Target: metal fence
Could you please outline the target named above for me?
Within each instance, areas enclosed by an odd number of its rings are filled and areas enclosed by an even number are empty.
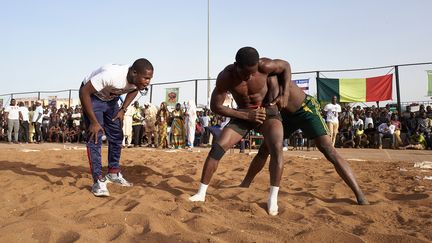
[[[432,62],[425,62],[421,63],[414,63],[385,66],[352,69],[330,70],[322,70],[298,72],[293,72],[293,79],[304,79],[306,78],[310,80],[309,92],[312,96],[316,94],[316,77],[333,78],[354,78],[379,76],[392,73],[394,77],[393,80],[393,92],[392,97],[396,98],[397,109],[400,111],[402,106],[412,103],[427,104],[431,104],[432,100],[426,96],[427,92],[427,79],[426,70],[432,70]],[[199,105],[204,106],[209,104],[209,98],[207,94],[208,82],[211,90],[215,87],[215,79],[193,79],[187,80],[157,83],[152,83],[146,96],[138,96],[139,103],[149,102],[158,105],[160,102],[165,101],[165,89],[174,87],[179,88],[180,91],[178,100],[182,101],[193,100]],[[0,94],[0,97],[3,101],[3,105],[8,103],[11,98],[28,100],[29,104],[37,99],[46,101],[44,103],[54,102],[58,105],[63,104],[70,106],[74,106],[79,102],[77,89],[68,89],[70,90],[50,91],[40,91]],[[413,86],[413,80],[419,80],[420,84],[424,80],[424,87]],[[417,94],[424,94],[419,97],[415,95],[409,95],[413,92]]]

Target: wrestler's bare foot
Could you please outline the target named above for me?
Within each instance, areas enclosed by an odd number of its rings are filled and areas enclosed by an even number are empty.
[[[357,201],[358,205],[369,205],[370,204],[367,200],[367,199],[363,197],[361,198],[357,198]]]
[[[246,181],[244,181],[238,186],[244,188],[249,188],[251,183],[252,182]]]

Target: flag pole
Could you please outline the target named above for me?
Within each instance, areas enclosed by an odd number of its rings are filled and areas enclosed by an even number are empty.
[[[396,64],[395,69],[395,75],[396,85],[397,101],[397,108],[399,116],[401,115],[401,104],[400,95],[399,78],[399,74],[398,67]]]

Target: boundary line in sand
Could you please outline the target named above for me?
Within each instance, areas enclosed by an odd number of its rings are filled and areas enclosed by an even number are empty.
[[[388,159],[391,160],[392,160],[391,156],[390,155],[387,151],[388,150],[383,149],[383,150],[387,156]]]

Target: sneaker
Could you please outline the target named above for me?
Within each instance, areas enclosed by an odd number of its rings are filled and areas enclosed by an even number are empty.
[[[122,175],[119,171],[119,173],[109,173],[106,175],[106,179],[107,183],[112,183],[127,187],[129,187],[133,186],[133,184],[128,182],[125,178],[124,179]]]
[[[97,182],[93,184],[92,188],[92,192],[95,196],[100,197],[105,197],[109,196],[109,192],[106,185],[107,182],[105,178],[101,179],[97,179],[99,180]]]

